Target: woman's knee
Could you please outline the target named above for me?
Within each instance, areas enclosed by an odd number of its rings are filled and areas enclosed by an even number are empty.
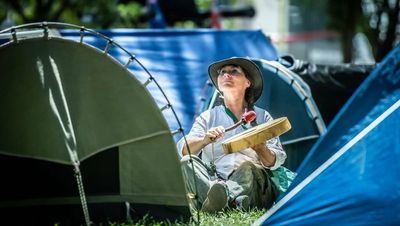
[[[180,161],[183,164],[191,163],[193,161],[201,162],[201,160],[198,156],[192,155],[186,155],[182,157]]]
[[[201,159],[196,156],[192,156],[186,155],[182,157],[180,163],[181,161],[181,166],[183,171],[189,172],[193,171],[197,174],[201,174],[208,175],[207,173],[207,169],[205,165],[202,161]]]
[[[248,161],[247,161],[243,163],[238,167],[239,168],[235,171],[253,172],[257,167],[252,163],[253,162]]]
[[[253,170],[255,169],[255,165],[253,163],[249,162],[244,162],[233,172],[229,179],[235,181],[236,181],[242,184],[247,184],[247,186],[251,186],[249,185],[252,184],[254,179],[254,175]]]

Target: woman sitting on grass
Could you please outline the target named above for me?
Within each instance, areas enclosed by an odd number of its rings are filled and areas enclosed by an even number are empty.
[[[235,153],[229,154],[224,154],[222,144],[224,140],[249,128],[273,120],[267,111],[253,105],[261,95],[263,84],[261,71],[255,63],[246,58],[235,57],[212,63],[208,69],[209,75],[213,83],[223,96],[224,103],[202,113],[195,121],[190,132],[186,137],[187,146],[182,138],[178,143],[178,150],[180,155],[185,182],[189,192],[196,193],[196,186],[198,193],[193,205],[196,209],[211,213],[217,212],[227,207],[247,210],[254,207],[263,208],[270,208],[279,194],[279,191],[271,180],[269,170],[274,170],[283,164],[286,158],[286,154],[282,147],[278,137]],[[225,132],[225,128],[229,127],[240,119],[244,113],[251,110],[256,111],[257,118],[249,125],[240,126],[230,131]],[[189,159],[193,159],[193,168]],[[193,155],[189,158],[189,151]],[[197,156],[201,153],[201,159]],[[195,175],[193,178],[193,170]]]

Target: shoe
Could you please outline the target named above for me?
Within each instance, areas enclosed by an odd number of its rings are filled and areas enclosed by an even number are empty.
[[[234,205],[235,203],[236,208],[238,208],[242,210],[249,210],[250,208],[250,200],[249,196],[245,195],[240,195],[242,196],[238,196],[234,201]]]
[[[205,212],[211,213],[215,213],[221,210],[225,207],[227,206],[228,200],[227,188],[224,182],[218,182],[214,184],[213,184],[209,190],[207,194],[207,197],[202,206],[201,210]]]

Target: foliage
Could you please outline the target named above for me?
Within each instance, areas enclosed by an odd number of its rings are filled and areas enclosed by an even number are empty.
[[[7,16],[17,24],[45,21],[53,21],[80,24],[88,27],[95,28],[126,27],[145,27],[145,22],[141,21],[143,5],[135,1],[130,1],[126,3],[122,3],[118,0],[87,0],[83,1],[75,0],[22,0],[16,1],[0,0],[0,21],[5,20]]]
[[[399,37],[395,36],[400,32],[400,26],[397,25],[400,23],[400,0],[354,0],[350,1],[346,0],[326,0],[326,13],[329,18],[329,20],[326,26],[339,32],[341,37],[343,57],[345,62],[350,62],[352,59],[352,44],[353,38],[356,33],[361,32],[365,34],[371,44],[376,61],[380,61],[399,41]],[[296,0],[297,4],[301,7],[309,10],[314,8],[315,1],[311,0]]]
[[[374,47],[374,55],[380,60],[387,55],[388,52],[399,42],[398,35],[400,31],[400,26],[397,25],[400,23],[400,0],[363,0],[362,6],[365,17],[363,23],[361,23],[362,27],[369,39],[369,40]]]
[[[17,0],[13,1],[5,0],[0,0],[0,21],[7,22],[12,22],[15,24],[7,24],[9,26],[34,22],[49,21],[53,21],[77,24],[96,29],[101,27],[102,29],[123,27],[124,28],[141,28],[148,27],[149,19],[155,14],[146,3],[148,0],[88,0],[84,1],[74,0]],[[180,28],[210,27],[210,21],[206,19],[200,23],[189,20],[176,22],[173,26]],[[193,0],[199,13],[209,11],[212,9],[213,0]],[[250,5],[253,0],[219,0],[219,5],[223,6],[230,5],[228,6]],[[224,18],[224,27],[231,28],[232,23],[229,18]]]
[[[240,0],[218,0],[218,3],[221,5],[228,5],[232,6],[240,4],[251,5],[253,1],[251,0],[244,0],[246,1]],[[201,11],[210,10],[213,2],[213,0],[195,0],[197,6],[200,12]]]
[[[148,216],[145,217],[135,222],[129,223],[124,223],[122,224],[109,222],[109,223],[105,225],[119,226],[135,226],[150,225],[165,226],[163,225],[179,226],[190,225],[195,226],[199,225],[220,226],[230,225],[231,226],[236,226],[250,225],[263,215],[266,211],[262,209],[260,210],[256,209],[246,212],[241,211],[236,209],[232,210],[225,212],[220,212],[217,214],[209,214],[200,212],[200,223],[194,222],[188,223],[184,222],[157,221]]]
[[[210,9],[212,4],[212,0],[197,0],[196,3],[197,6],[200,11],[208,10]]]
[[[398,40],[396,40],[396,35],[400,30],[397,25],[399,23],[400,9],[400,0],[355,0],[351,1],[343,0],[329,0],[328,3],[329,13],[331,17],[331,21],[330,26],[340,31],[342,35],[343,51],[348,55],[345,55],[345,59],[348,63],[351,59],[351,52],[347,51],[352,48],[350,48],[353,36],[358,32],[366,34],[373,49],[374,55],[376,60],[379,61],[392,49]]]
[[[362,23],[363,13],[362,15],[361,2],[363,0],[355,0],[351,1],[343,0],[338,0],[334,2],[333,0],[328,0],[328,13],[331,17],[331,20],[329,22],[329,26],[337,30],[341,33],[342,46],[343,58],[345,62],[350,62],[352,59],[352,40],[357,31],[357,28],[360,22]]]

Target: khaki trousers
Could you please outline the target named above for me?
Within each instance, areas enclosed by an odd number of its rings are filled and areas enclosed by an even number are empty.
[[[207,197],[207,193],[212,184],[219,180],[224,180],[228,188],[229,198],[229,207],[235,207],[235,201],[237,197],[245,195],[249,197],[250,201],[250,208],[255,208],[253,207],[269,209],[273,204],[280,193],[271,180],[267,169],[258,167],[251,162],[245,162],[232,173],[227,180],[216,177],[210,167],[204,163],[201,159],[196,156],[190,156],[186,155],[181,160],[181,165],[186,187],[189,192],[195,194],[197,188],[197,198],[190,203],[198,210],[200,209],[202,204]],[[192,166],[192,164],[190,160],[194,161]]]

